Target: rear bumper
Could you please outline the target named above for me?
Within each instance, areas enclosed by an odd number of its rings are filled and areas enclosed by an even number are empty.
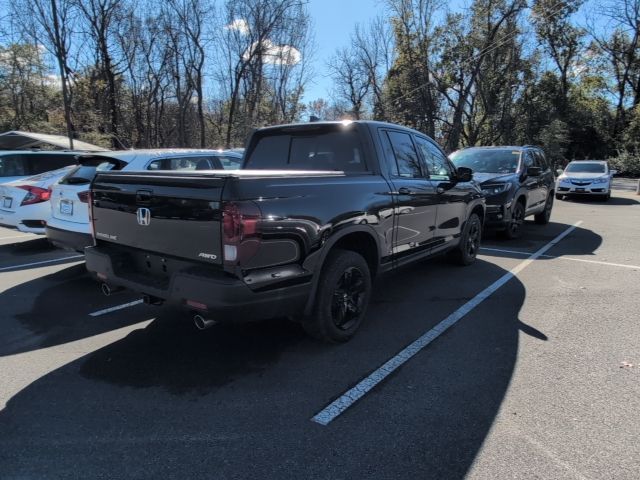
[[[36,207],[32,208],[24,207],[17,210],[19,211],[11,211],[0,209],[0,225],[12,228],[15,228],[24,233],[31,233],[43,235],[45,232],[46,217],[40,204],[28,207]],[[48,201],[45,205],[49,206]]]
[[[205,275],[191,273],[188,269],[171,274],[167,282],[158,282],[156,278],[146,278],[140,274],[123,274],[115,270],[111,256],[96,247],[87,247],[85,251],[86,265],[89,272],[99,281],[115,286],[119,286],[164,300],[169,303],[205,313],[208,317],[217,321],[236,322],[256,320],[303,313],[311,289],[310,276],[300,277],[296,283],[278,288],[278,286],[256,290],[237,278],[221,272],[210,272]]]
[[[69,231],[56,228],[48,225],[45,229],[46,235],[49,241],[58,248],[69,249],[83,253],[85,248],[89,246],[93,246],[93,237],[89,234]]]

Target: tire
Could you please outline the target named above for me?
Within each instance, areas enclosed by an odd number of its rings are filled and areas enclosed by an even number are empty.
[[[607,194],[602,197],[602,201],[606,202],[610,200],[611,196],[611,194],[610,190]]]
[[[311,315],[303,319],[303,327],[308,334],[322,341],[332,343],[342,343],[351,339],[363,321],[370,298],[372,285],[370,270],[367,263],[362,256],[355,252],[346,250],[335,250],[329,254],[325,262],[320,275],[317,293]]]
[[[506,229],[502,232],[502,236],[510,240],[520,238],[522,234],[522,228],[524,223],[525,213],[525,207],[521,202],[517,201],[512,205],[511,219]]]
[[[550,219],[553,206],[553,195],[549,194],[545,203],[545,207],[543,211],[535,215],[535,220],[536,224],[540,225],[544,225],[548,224]]]
[[[565,197],[563,195],[557,193],[556,192],[555,197],[557,200],[561,200]]]
[[[477,214],[472,213],[466,222],[464,230],[461,236],[460,243],[458,247],[450,252],[450,259],[458,265],[467,266],[475,262],[480,245],[482,234],[482,223]]]

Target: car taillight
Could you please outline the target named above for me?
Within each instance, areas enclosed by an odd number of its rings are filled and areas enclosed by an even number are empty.
[[[88,191],[79,192],[77,195],[80,201],[84,203],[89,203],[89,193],[91,193],[87,190]]]
[[[260,235],[258,227],[258,223],[261,219],[261,213],[258,207],[252,202],[232,202],[223,204],[222,215],[222,232],[223,256],[225,264],[232,265],[238,265],[248,260],[254,256],[258,249],[260,241]]]
[[[95,234],[93,220],[93,196],[90,190],[86,192],[87,194],[88,211],[89,223],[90,234],[91,234],[93,240],[93,244],[95,247],[96,243]],[[80,192],[83,193],[85,192]]]
[[[27,195],[23,199],[20,206],[30,205],[39,203],[49,201],[51,197],[51,189],[45,189],[38,187],[26,185],[16,187],[27,191]]]

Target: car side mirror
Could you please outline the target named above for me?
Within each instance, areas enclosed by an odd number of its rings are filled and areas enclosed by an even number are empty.
[[[563,174],[564,170],[559,168],[559,169],[556,170],[556,173],[558,176]]]
[[[611,169],[609,172],[611,176],[612,176],[618,173],[618,171],[614,169]]]
[[[456,171],[456,180],[459,182],[470,182],[473,178],[473,170],[469,168],[465,167],[458,167]]]
[[[531,166],[527,168],[527,176],[535,177],[540,176],[542,172],[542,168],[541,167]]]

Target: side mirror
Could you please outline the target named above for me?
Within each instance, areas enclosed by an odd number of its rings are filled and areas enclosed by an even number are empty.
[[[542,168],[540,167],[531,166],[527,168],[527,176],[535,177],[540,176],[542,172]]]
[[[563,174],[564,170],[559,168],[559,169],[556,170],[556,173],[558,176]]]
[[[618,173],[618,171],[614,169],[610,169],[612,170],[609,170],[610,175],[612,176]]]
[[[459,182],[468,182],[472,180],[473,178],[473,170],[469,168],[465,167],[458,167],[456,171],[456,180]]]

